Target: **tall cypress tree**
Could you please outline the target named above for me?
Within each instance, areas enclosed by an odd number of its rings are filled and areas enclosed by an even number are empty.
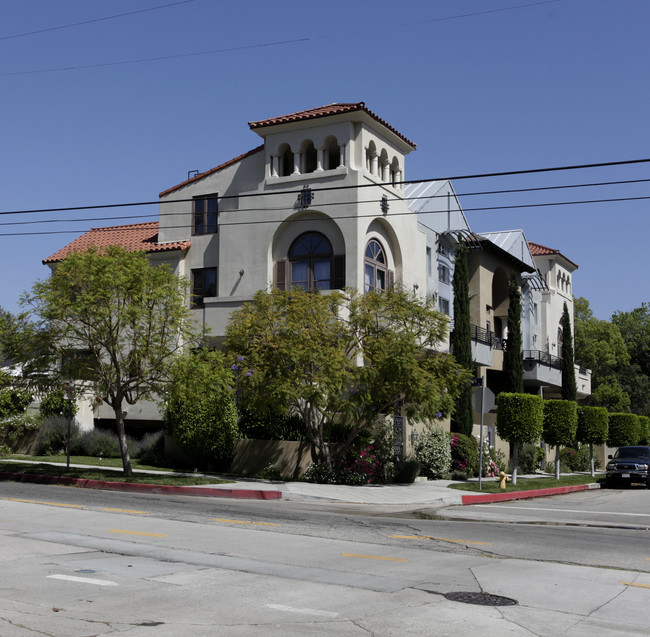
[[[577,391],[574,362],[574,353],[571,327],[571,323],[566,303],[564,303],[562,316],[560,322],[562,330],[562,357],[563,361],[562,370],[562,388],[561,395],[564,400],[577,401]]]
[[[522,309],[521,308],[521,295],[518,281],[516,276],[513,272],[509,280],[508,334],[506,350],[504,356],[504,370],[506,373],[506,391],[514,393],[523,393],[523,366],[521,320]]]
[[[471,347],[471,332],[469,298],[469,274],[467,260],[469,251],[459,235],[455,253],[455,263],[454,274],[452,283],[454,296],[453,306],[454,310],[454,329],[450,337],[451,350],[458,364],[471,371],[473,371]],[[473,426],[473,408],[471,403],[472,389],[469,385],[459,396],[451,422],[451,431],[471,435]]]

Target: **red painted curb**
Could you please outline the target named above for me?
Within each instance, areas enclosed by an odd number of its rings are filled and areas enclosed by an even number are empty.
[[[462,495],[462,505],[498,502],[512,500],[527,499],[562,494],[590,489],[588,484],[576,485],[541,489],[506,493],[495,493],[475,495]]]
[[[248,499],[271,500],[279,500],[282,496],[281,491],[273,491],[250,489],[233,489],[208,487],[156,485],[136,483],[127,483],[74,478],[59,476],[46,476],[27,474],[18,474],[6,472],[0,472],[0,479],[41,484],[56,484],[76,487],[128,492],[161,494],[162,495],[180,495]]]

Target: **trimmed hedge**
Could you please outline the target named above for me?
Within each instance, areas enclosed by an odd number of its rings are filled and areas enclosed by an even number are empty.
[[[577,413],[577,403],[569,400],[545,400],[543,404],[543,438],[546,443],[552,446],[561,446],[570,445],[575,439],[578,420]]]
[[[616,447],[632,445],[636,445],[639,440],[639,431],[640,427],[638,418],[636,415],[628,413],[609,413],[609,430],[607,444],[612,447]]]
[[[543,428],[543,399],[539,396],[531,394],[501,392],[497,398],[497,417],[496,424],[498,435],[503,439],[512,443],[519,443],[536,442],[541,437]]]
[[[576,434],[576,438],[579,442],[594,444],[603,444],[607,441],[609,425],[609,419],[607,410],[603,407],[579,406],[577,411],[578,419],[578,424]]]
[[[639,435],[638,444],[645,445],[650,445],[650,417],[644,416],[637,416],[639,423]]]

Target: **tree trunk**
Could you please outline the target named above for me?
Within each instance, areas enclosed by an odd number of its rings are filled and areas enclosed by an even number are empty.
[[[131,476],[133,472],[132,471],[131,462],[126,439],[125,426],[125,412],[123,411],[121,401],[115,401],[113,405],[112,404],[115,416],[116,430],[118,438],[123,465],[123,471],[125,476]]]
[[[519,444],[515,442],[513,450],[513,464],[512,477],[511,481],[513,485],[517,485],[517,472],[518,458]]]
[[[560,445],[556,445],[555,467],[555,476],[556,480],[560,480]]]
[[[590,467],[591,477],[595,477],[594,455],[593,443],[590,442]]]

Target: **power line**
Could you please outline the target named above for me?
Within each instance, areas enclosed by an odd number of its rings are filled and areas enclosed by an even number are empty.
[[[389,30],[408,28],[421,25],[517,10],[559,2],[563,0],[541,0],[525,4],[428,19],[424,19],[410,22],[344,32],[337,32],[328,34],[245,45],[180,54],[167,55],[83,65],[78,65],[1,73],[0,77],[58,72],[145,63],[175,59],[203,56],[261,48],[273,47],[345,36]],[[6,39],[80,25],[130,14],[126,13],[119,15],[38,31],[6,37]],[[187,3],[195,0],[183,0]],[[167,6],[184,3],[178,2]]]
[[[650,158],[576,165],[571,165],[512,171],[429,178],[396,182],[395,185],[411,185],[444,181],[455,181],[555,172],[640,164],[645,163],[650,163]],[[0,215],[29,214],[52,212],[70,212],[80,210],[89,210],[113,208],[155,205],[167,205],[193,201],[194,197],[182,199],[163,200],[91,205],[5,211],[0,211]],[[300,194],[301,189],[289,189],[231,195],[218,196],[218,200],[238,199],[265,196]],[[483,194],[505,194],[509,192],[523,192],[558,188],[585,187],[593,184],[580,184],[576,185],[554,186],[525,189],[504,190],[481,193],[458,194],[459,197]],[[374,187],[382,187],[381,183],[369,183],[338,186],[331,186],[311,189],[313,193],[367,188]],[[648,180],[640,180],[623,180],[619,182],[595,182],[593,186],[614,184],[637,183]],[[424,198],[436,198],[435,194]],[[307,180],[310,173],[305,173],[305,179]]]
[[[179,0],[179,1],[144,9],[127,12],[68,24],[56,26],[5,36],[0,36],[0,41],[19,38],[59,30],[76,27],[99,22],[112,20],[119,18],[153,11],[174,6],[194,2],[197,0]]]

